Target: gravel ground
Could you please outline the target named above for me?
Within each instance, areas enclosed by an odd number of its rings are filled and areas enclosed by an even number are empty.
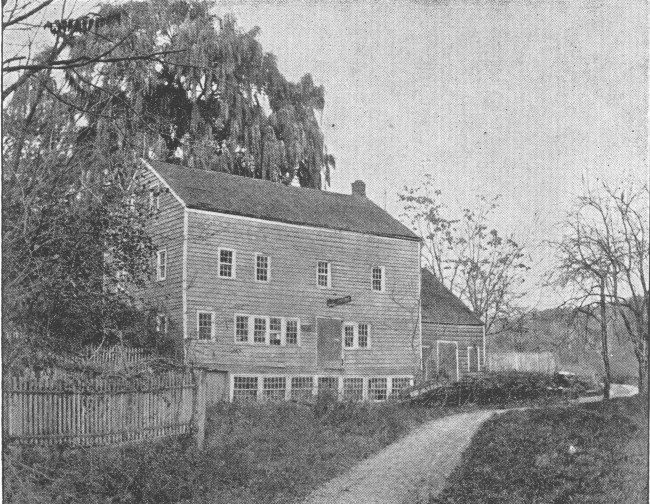
[[[309,496],[304,504],[402,504],[406,502],[415,502],[418,496],[435,495],[444,488],[445,480],[460,461],[461,455],[482,423],[494,414],[503,412],[508,410],[481,410],[473,412],[459,414],[428,422],[403,439],[390,445],[371,458],[359,464],[346,473],[328,482]],[[621,397],[635,395],[638,391],[636,387],[628,385],[612,385],[611,392],[612,397]],[[601,401],[602,397],[589,397],[578,400],[582,402]]]

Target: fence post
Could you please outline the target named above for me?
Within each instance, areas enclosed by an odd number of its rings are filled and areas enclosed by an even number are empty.
[[[196,383],[194,391],[195,397],[194,403],[195,407],[193,414],[195,426],[196,426],[196,436],[197,446],[199,450],[203,449],[204,444],[205,432],[206,406],[206,395],[207,391],[206,376],[205,370],[196,370]]]

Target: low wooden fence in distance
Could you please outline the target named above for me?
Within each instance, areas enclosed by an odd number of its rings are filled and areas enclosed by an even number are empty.
[[[199,446],[203,443],[205,415],[205,376],[203,372],[189,372],[170,371],[142,378],[106,377],[42,378],[8,378],[3,381],[3,432],[5,441],[25,444],[50,445],[94,446],[130,442],[173,435],[187,434],[196,430]]]
[[[488,369],[491,371],[515,371],[536,372],[548,374],[552,374],[556,372],[557,366],[554,354],[551,352],[522,352],[490,353],[488,352],[487,357]]]

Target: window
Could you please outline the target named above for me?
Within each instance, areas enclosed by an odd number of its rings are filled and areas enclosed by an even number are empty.
[[[254,322],[253,343],[266,343],[266,336],[267,322],[266,318],[260,317],[254,317]]]
[[[344,346],[347,348],[353,348],[354,346],[354,326],[352,325],[345,325],[344,328]]]
[[[234,334],[236,343],[266,344],[280,346],[299,345],[299,331],[300,323],[299,319],[278,317],[252,316],[240,314],[236,314],[234,321]],[[252,333],[252,339],[249,338]]]
[[[157,314],[156,317],[156,332],[159,334],[163,335],[167,334],[167,316],[163,314]]]
[[[479,348],[476,345],[467,347],[468,368],[467,367],[468,372],[475,372],[479,371],[480,365],[480,357]]]
[[[371,400],[385,400],[387,397],[387,378],[370,378],[368,381],[368,398]]]
[[[205,311],[197,311],[197,334],[199,340],[210,340],[214,338],[214,313]]]
[[[369,328],[368,324],[364,323],[360,323],[358,326],[358,348],[367,348],[369,341]]]
[[[366,323],[351,323],[345,323],[343,327],[343,346],[347,349],[365,349],[370,347],[370,326]]]
[[[407,378],[401,377],[399,378],[392,378],[392,394],[398,394],[400,390],[409,387],[411,382],[410,378]]]
[[[318,377],[318,388],[319,392],[327,391],[327,390],[331,391],[338,392],[338,377]]]
[[[219,277],[224,278],[235,278],[235,251],[227,249],[218,249],[219,257]]]
[[[233,386],[233,400],[257,400],[258,378],[256,377],[247,377],[235,376]]]
[[[359,401],[363,399],[363,378],[344,378],[344,382],[343,387],[344,387],[343,394],[344,399],[348,400],[352,400]]]
[[[255,258],[256,264],[255,277],[256,281],[261,282],[268,282],[270,278],[270,258],[267,256],[259,254],[256,254]]]
[[[262,396],[264,400],[284,400],[286,392],[286,377],[263,377],[263,385]]]
[[[317,283],[318,287],[323,288],[331,288],[331,263],[323,261],[319,261],[317,267]]]
[[[298,333],[299,321],[294,319],[290,319],[286,321],[286,334],[285,339],[286,345],[298,345]]]
[[[384,292],[385,290],[385,271],[384,267],[374,266],[376,267],[372,267],[371,278],[371,286],[373,291]]]
[[[281,341],[282,327],[281,329],[282,321],[280,318],[270,318],[269,323],[269,345],[281,345]]]
[[[292,377],[291,382],[291,399],[298,400],[308,400],[312,398],[313,394],[313,378],[310,376],[302,377]]]
[[[166,249],[162,249],[157,251],[157,281],[161,281],[166,279],[167,267],[167,253]]]
[[[249,321],[247,316],[241,316],[237,315],[235,323],[235,342],[248,342],[249,329],[248,328]]]

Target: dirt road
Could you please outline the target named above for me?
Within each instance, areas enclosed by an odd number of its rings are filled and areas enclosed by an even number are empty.
[[[330,481],[310,495],[304,504],[401,504],[405,502],[414,502],[417,496],[425,496],[431,493],[435,495],[444,488],[445,480],[460,460],[461,455],[482,423],[496,413],[501,413],[508,410],[481,410],[473,412],[455,415],[428,422],[403,439],[390,445],[376,455],[359,464],[346,473]],[[638,392],[637,388],[629,385],[612,385],[611,393],[612,397],[632,396]],[[600,397],[581,398],[580,402],[599,401]]]

